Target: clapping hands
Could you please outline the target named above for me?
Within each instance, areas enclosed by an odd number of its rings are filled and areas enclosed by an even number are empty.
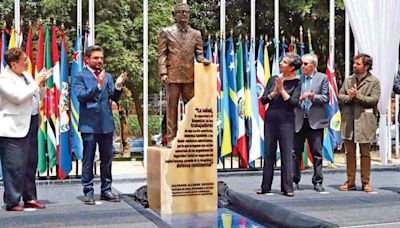
[[[43,87],[45,84],[47,80],[47,79],[51,77],[53,73],[53,68],[52,68],[48,70],[44,68],[43,68],[35,78],[35,80],[37,84],[39,87]]]

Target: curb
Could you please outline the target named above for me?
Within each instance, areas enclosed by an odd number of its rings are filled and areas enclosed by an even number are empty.
[[[36,186],[43,186],[68,185],[74,185],[81,184],[81,180],[78,178],[73,179],[59,180],[50,180],[52,179],[44,180],[36,180]],[[237,171],[230,171],[218,172],[218,177],[226,177],[249,176],[263,176],[263,170],[251,171],[247,171],[239,170]],[[127,175],[115,175],[113,179],[113,183],[122,183],[127,182],[138,183],[147,181],[146,175],[137,175],[133,176]],[[396,164],[397,165],[393,165],[371,166],[371,172],[400,172],[400,166]],[[325,167],[323,170],[323,174],[327,174],[346,173],[346,167],[334,168],[330,169]],[[302,175],[312,175],[314,171],[312,169],[302,170]],[[97,176],[93,179],[95,184],[101,183],[100,177]],[[280,170],[274,170],[274,176],[280,176]],[[0,182],[0,187],[3,187],[3,182]],[[357,172],[361,171],[357,168]]]

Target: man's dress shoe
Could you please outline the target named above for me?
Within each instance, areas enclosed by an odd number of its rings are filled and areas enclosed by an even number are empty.
[[[84,203],[87,205],[95,205],[95,201],[93,197],[94,196],[85,196],[84,199]]]
[[[12,211],[19,212],[24,211],[24,207],[19,205],[12,207],[7,207],[6,210],[8,211]]]
[[[24,202],[24,207],[27,208],[31,208],[42,209],[46,208],[46,206],[38,201],[36,200],[30,200],[32,201],[28,201]]]
[[[314,190],[318,192],[325,192],[325,190],[322,186],[322,184],[315,184],[314,186]]]
[[[100,200],[103,200],[111,202],[120,202],[121,200],[119,196],[114,194],[111,192],[104,192],[106,193],[101,193],[100,198]]]

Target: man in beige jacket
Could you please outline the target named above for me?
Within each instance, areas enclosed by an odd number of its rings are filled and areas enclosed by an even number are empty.
[[[353,59],[353,73],[350,77],[346,78],[340,90],[338,99],[341,105],[341,134],[343,138],[346,152],[347,170],[347,182],[339,187],[340,191],[356,190],[355,180],[356,168],[356,143],[359,143],[361,156],[361,174],[362,190],[366,192],[371,192],[372,188],[370,185],[370,171],[371,161],[369,147],[370,149],[370,143],[374,140],[377,127],[377,105],[380,95],[381,88],[379,80],[370,73],[373,61],[369,55],[365,54],[358,54]]]

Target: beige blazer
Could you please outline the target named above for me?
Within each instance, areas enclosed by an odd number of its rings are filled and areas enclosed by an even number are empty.
[[[29,82],[28,86],[20,77],[7,68],[0,75],[0,137],[21,138],[25,137],[28,133],[31,119],[32,109],[32,99],[39,96],[39,88],[32,78],[26,74],[26,78]]]

